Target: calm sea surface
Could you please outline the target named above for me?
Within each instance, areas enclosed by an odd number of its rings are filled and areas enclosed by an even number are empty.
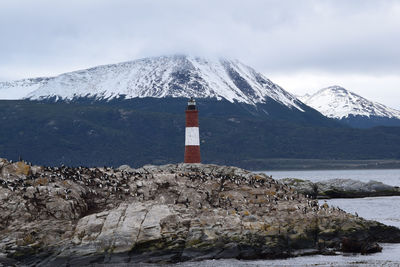
[[[228,260],[213,260],[198,262],[189,262],[177,264],[173,266],[188,266],[192,267],[196,266],[207,267],[251,266],[400,266],[400,244],[380,244],[383,248],[383,252],[370,255],[349,254],[345,254],[334,256],[310,256],[294,258],[282,260],[264,260],[250,261]],[[386,224],[395,226],[400,228],[400,197],[379,197],[375,198],[345,199],[335,199],[327,201],[329,205],[337,206],[348,212],[353,213],[357,212],[360,216],[367,219],[376,220]],[[346,178],[364,181],[375,180],[394,186],[400,186],[400,169],[394,170],[336,170],[296,171],[267,171],[266,174],[271,175],[276,179],[285,178],[289,177],[294,178],[307,179],[313,181],[318,181],[336,178]]]

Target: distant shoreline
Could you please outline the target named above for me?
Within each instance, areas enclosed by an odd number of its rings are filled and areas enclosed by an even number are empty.
[[[376,169],[400,169],[400,160],[396,159],[372,160],[334,160],[312,159],[256,159],[254,160],[249,160],[242,162],[238,165],[253,171],[269,171],[273,170],[280,171],[320,170],[339,170]]]

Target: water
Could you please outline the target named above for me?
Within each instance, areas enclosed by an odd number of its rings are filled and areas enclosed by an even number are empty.
[[[387,225],[391,225],[400,228],[400,196],[396,196],[392,197],[374,197],[350,199],[331,199],[326,202],[331,206],[339,207],[348,212],[353,214],[357,213],[360,217],[381,222]]]
[[[381,244],[385,252],[369,255],[364,255],[362,256],[349,254],[336,256],[324,256],[320,255],[300,257],[281,260],[256,260],[252,261],[230,260],[210,260],[199,262],[187,262],[173,265],[175,266],[188,267],[227,267],[238,266],[242,267],[269,266],[282,266],[286,267],[295,266],[359,266],[363,267],[372,266],[396,266],[396,267],[400,266],[399,256],[400,250],[400,246],[391,244]]]
[[[400,244],[380,244],[383,248],[383,252],[369,255],[349,254],[343,254],[335,256],[324,256],[320,255],[312,256],[308,256],[279,260],[260,260],[250,261],[228,260],[211,260],[199,262],[188,262],[177,264],[175,266],[190,267],[198,266],[203,267],[258,266],[363,266],[400,266]],[[392,225],[400,228],[400,196],[394,197],[382,197],[370,198],[348,199],[337,199],[327,200],[329,205],[336,206],[348,212],[353,213],[357,212],[359,216],[367,219],[379,221],[388,225]],[[271,175],[276,179],[289,177],[294,178],[307,179],[313,181],[319,181],[336,178],[346,178],[364,181],[376,180],[394,186],[400,186],[400,170],[336,170],[296,171],[277,171],[265,172],[266,174]]]

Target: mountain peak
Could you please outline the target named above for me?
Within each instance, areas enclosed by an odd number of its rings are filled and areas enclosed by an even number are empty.
[[[343,90],[347,91],[346,89],[341,86],[337,85],[333,85],[325,88],[320,89],[323,90],[328,90],[326,89],[335,90]]]
[[[340,86],[335,85],[321,89],[314,94],[313,95],[301,97],[301,101],[317,110],[327,117],[339,119],[347,118],[350,116],[375,117],[380,117],[400,119],[400,111],[388,107],[382,104],[371,101],[363,97]]]
[[[176,55],[145,58],[116,64],[104,65],[82,70],[62,74],[55,77],[49,77],[39,83],[27,83],[28,79],[9,83],[0,83],[0,97],[2,96],[2,92],[24,88],[24,92],[30,91],[23,98],[35,100],[52,98],[69,100],[79,97],[93,97],[100,100],[108,100],[121,97],[127,98],[154,97],[158,98],[169,97],[183,97],[210,98],[225,99],[231,102],[239,102],[254,105],[258,103],[264,103],[271,99],[285,106],[303,111],[300,103],[295,96],[287,92],[264,76],[248,66],[238,61],[224,58],[208,58],[177,54]]]

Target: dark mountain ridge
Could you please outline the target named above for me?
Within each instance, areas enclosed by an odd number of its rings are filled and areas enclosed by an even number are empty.
[[[184,111],[187,99],[181,98],[145,98],[120,101],[99,102],[82,99],[70,102],[30,101],[26,100],[8,101],[0,101],[0,122],[2,126],[0,130],[0,156],[16,160],[20,157],[35,164],[52,165],[64,164],[74,166],[82,165],[91,166],[111,165],[116,166],[127,164],[134,166],[182,162],[184,147],[184,130],[185,126]],[[298,119],[290,121],[284,116],[278,119],[265,115],[264,111],[257,113],[257,108],[211,99],[198,99],[202,159],[206,163],[214,163],[240,166],[250,168],[265,168],[255,163],[263,159],[281,158],[348,159],[400,159],[400,127],[379,127],[371,129],[355,129],[340,127],[323,117],[315,116],[316,123],[303,123]],[[271,107],[268,113],[273,114]]]

